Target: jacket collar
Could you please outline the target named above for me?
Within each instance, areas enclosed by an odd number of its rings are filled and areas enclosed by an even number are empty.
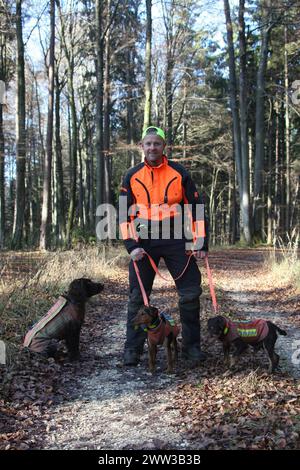
[[[160,168],[161,168],[167,165],[168,164],[168,160],[166,156],[167,155],[162,155],[163,159],[161,164],[157,166],[152,166],[148,164],[150,163],[148,163],[146,158],[144,158],[144,162],[146,167],[152,170],[155,169],[153,170]]]

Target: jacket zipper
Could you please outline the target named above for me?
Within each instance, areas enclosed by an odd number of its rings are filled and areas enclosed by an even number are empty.
[[[151,201],[149,192],[146,186],[140,179],[136,178],[134,179],[141,184],[145,190],[147,195],[148,202],[149,208],[151,205]]]
[[[167,194],[170,186],[173,181],[177,179],[177,177],[175,177],[171,179],[167,185],[164,196],[164,203],[168,203],[168,198]]]

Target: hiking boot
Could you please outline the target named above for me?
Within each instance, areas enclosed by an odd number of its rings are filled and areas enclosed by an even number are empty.
[[[142,355],[135,350],[131,350],[127,349],[124,351],[123,362],[124,366],[137,366],[140,361],[140,356]]]
[[[188,361],[190,361],[194,364],[196,364],[204,362],[207,358],[207,354],[203,351],[201,351],[199,347],[195,346],[194,346],[187,348],[183,348],[182,353],[182,358]]]

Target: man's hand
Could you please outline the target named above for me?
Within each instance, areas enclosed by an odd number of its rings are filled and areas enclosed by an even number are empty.
[[[137,261],[143,258],[146,252],[145,251],[143,248],[135,248],[130,254],[130,258],[131,256],[132,261]]]

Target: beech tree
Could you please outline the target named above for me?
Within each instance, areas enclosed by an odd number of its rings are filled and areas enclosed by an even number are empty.
[[[12,248],[17,249],[21,248],[23,237],[23,230],[25,207],[25,179],[26,157],[26,141],[25,122],[26,118],[25,101],[25,82],[24,59],[23,27],[22,24],[22,0],[16,0],[16,35],[17,49],[16,74],[17,78],[16,111],[16,193],[14,215],[14,222],[12,240]]]

